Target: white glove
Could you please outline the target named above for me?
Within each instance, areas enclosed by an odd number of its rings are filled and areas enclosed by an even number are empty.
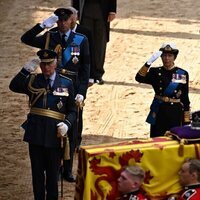
[[[89,81],[90,84],[94,84],[94,79],[92,78],[90,78]]]
[[[152,55],[147,62],[148,65],[150,65],[157,59],[161,56],[162,52],[163,51],[158,51]]]
[[[36,70],[36,69],[39,65],[40,64],[40,60],[38,59],[33,59],[31,60],[26,63],[25,64],[23,68],[29,72],[32,72]]]
[[[91,87],[94,83],[94,79],[90,78],[88,83],[88,87]]]
[[[76,102],[80,104],[82,103],[84,99],[83,95],[79,94],[77,94],[75,98]]]
[[[51,28],[53,25],[54,27],[54,25],[58,20],[58,16],[54,15],[51,15],[51,16],[43,21],[40,25],[42,28]]]
[[[68,127],[64,122],[61,122],[57,124],[57,128],[58,134],[59,134],[63,137],[65,137],[67,134],[69,128]]]

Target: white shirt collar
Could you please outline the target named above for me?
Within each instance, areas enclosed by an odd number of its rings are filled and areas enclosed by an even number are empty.
[[[68,38],[71,32],[71,29],[69,29],[65,34],[67,38]],[[62,37],[63,33],[59,32],[61,37]]]

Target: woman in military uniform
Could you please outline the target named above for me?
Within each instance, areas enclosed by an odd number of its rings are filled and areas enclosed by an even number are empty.
[[[150,137],[155,137],[164,135],[166,131],[173,127],[178,126],[185,124],[190,123],[189,117],[190,103],[188,95],[189,89],[188,90],[189,77],[188,72],[185,70],[176,66],[174,62],[179,52],[174,43],[166,43],[161,46],[158,52],[154,53],[151,57],[139,71],[136,75],[135,79],[140,83],[144,83],[152,85],[155,92],[154,98],[150,108],[150,112],[148,116],[146,121],[151,124]],[[161,56],[163,66],[159,67],[150,67],[153,62]]]

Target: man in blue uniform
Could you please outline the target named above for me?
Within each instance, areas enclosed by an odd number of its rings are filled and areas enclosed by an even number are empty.
[[[74,33],[75,32],[85,35],[88,38],[90,54],[90,73],[89,86],[91,86],[93,85],[95,80],[94,81],[95,76],[94,71],[95,71],[94,66],[94,61],[93,44],[91,32],[88,28],[77,23],[78,17],[78,12],[75,8],[71,7],[67,7],[66,9],[68,9],[73,12],[73,14],[70,18],[72,19],[71,24],[71,29]],[[78,131],[77,144],[78,148],[76,149],[79,149],[80,144],[81,146],[82,136],[83,122],[82,118],[83,114],[82,116],[83,109],[79,109],[79,116]],[[58,27],[54,27],[51,31],[58,31]]]
[[[29,97],[30,112],[27,116],[27,121],[22,125],[25,130],[24,141],[28,142],[29,146],[29,154],[31,162],[32,174],[32,178],[34,197],[35,200],[58,200],[58,186],[57,181],[61,155],[61,138],[65,137],[69,134],[68,130],[71,128],[76,116],[76,109],[74,99],[74,95],[73,84],[71,80],[58,74],[55,70],[57,66],[57,54],[53,51],[44,49],[36,52],[40,59],[40,64],[37,59],[32,60],[26,64],[22,69],[10,82],[9,88],[14,92],[25,94]],[[33,73],[39,64],[42,72],[42,74],[36,74]]]
[[[190,103],[188,95],[189,91],[188,82],[189,84],[189,77],[188,72],[183,69],[176,66],[174,62],[177,56],[179,51],[174,43],[166,43],[161,46],[159,51],[152,55],[142,68],[137,72],[135,79],[140,83],[144,83],[152,85],[155,92],[155,94],[150,110],[149,114],[146,121],[151,124],[150,138],[151,137],[163,136],[171,127],[180,126],[184,124],[190,123],[189,117]],[[150,67],[153,62],[161,56],[163,66],[159,67]]]
[[[45,20],[40,24],[36,25],[28,31],[21,36],[21,41],[28,45],[35,47],[42,48],[48,48],[54,50],[58,53],[58,64],[57,71],[63,75],[72,79],[74,87],[75,93],[75,100],[79,110],[84,104],[83,102],[86,97],[90,73],[90,59],[88,39],[84,35],[71,31],[71,27],[72,19],[73,12],[68,9],[64,8],[59,8],[55,10],[54,14]],[[64,176],[65,180],[70,182],[74,182],[75,180],[72,174],[73,157],[75,149],[77,145],[77,123],[82,123],[82,118],[80,115],[74,124],[73,123],[72,133],[69,138],[70,144],[70,160],[66,161],[65,165],[68,170],[65,170]],[[50,28],[57,23],[58,30],[54,31],[47,31],[42,35],[38,35],[46,28]]]

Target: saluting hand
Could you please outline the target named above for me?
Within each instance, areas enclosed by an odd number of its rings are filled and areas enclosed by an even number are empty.
[[[161,56],[162,52],[163,51],[158,51],[156,52],[151,56],[147,62],[148,65],[150,65]]]
[[[29,61],[26,63],[25,64],[23,67],[24,69],[31,73],[32,72],[34,72],[39,65],[40,64],[40,60],[36,58],[34,59],[33,59]]]
[[[51,16],[43,21],[40,25],[42,28],[49,28],[53,27],[58,20],[58,16],[56,15],[51,15]]]

